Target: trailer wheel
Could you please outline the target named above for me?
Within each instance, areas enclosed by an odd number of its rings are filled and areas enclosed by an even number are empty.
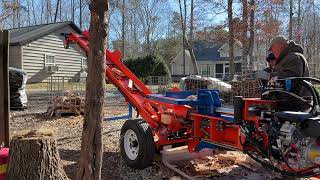
[[[125,161],[127,165],[133,168],[138,169],[143,169],[150,165],[152,162],[155,151],[155,146],[151,128],[149,126],[145,121],[140,119],[134,120],[127,120],[122,127],[121,131],[120,148],[121,156]]]

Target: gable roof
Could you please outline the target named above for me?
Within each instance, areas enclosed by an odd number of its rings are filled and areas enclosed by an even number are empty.
[[[194,51],[197,61],[201,61],[216,60],[220,58],[220,55],[219,50],[224,43],[224,42],[219,41],[213,42],[201,41],[197,41],[199,42],[194,42],[193,49],[194,47]]]
[[[221,57],[220,54],[220,49],[228,42],[226,41],[195,41],[193,45],[194,51],[197,61],[227,61],[228,59],[228,57]],[[235,57],[235,60],[237,60],[241,59],[241,57]]]
[[[26,27],[9,29],[10,33],[10,45],[23,45],[36,40],[47,35],[52,33],[57,30],[58,30],[67,26],[69,26],[74,29],[77,33],[81,34],[83,32],[71,21],[66,21],[64,22],[52,23],[48,24],[44,24]]]

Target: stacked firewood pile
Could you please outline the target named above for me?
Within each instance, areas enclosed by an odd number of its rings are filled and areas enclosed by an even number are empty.
[[[241,96],[245,98],[260,98],[261,96],[261,92],[259,88],[259,84],[258,80],[243,80],[239,81],[233,81],[232,84],[232,96]]]
[[[63,95],[65,96],[59,96],[53,97],[47,111],[47,115],[50,117],[52,117],[54,115],[73,114],[77,116],[83,114],[84,114],[85,106],[85,98],[73,92],[67,92]]]

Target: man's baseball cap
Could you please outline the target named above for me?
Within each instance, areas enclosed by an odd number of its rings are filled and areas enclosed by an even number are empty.
[[[272,39],[270,47],[268,51],[271,51],[273,45],[277,44],[282,43],[288,44],[289,43],[288,39],[284,36],[283,35],[279,35],[277,36]]]

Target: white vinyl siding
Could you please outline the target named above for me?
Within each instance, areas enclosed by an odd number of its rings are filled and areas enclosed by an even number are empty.
[[[20,46],[10,46],[9,49],[9,66],[15,68],[22,69],[22,67],[23,69],[21,60],[22,54],[22,47]]]
[[[23,68],[28,74],[28,83],[39,82],[45,81],[51,76],[62,76],[66,77],[73,78],[80,72],[82,64],[81,60],[85,57],[80,49],[76,44],[70,45],[70,49],[65,49],[63,42],[64,38],[60,33],[67,33],[73,30],[69,27],[67,27],[56,31],[56,32],[34,41],[28,44],[23,46]],[[49,74],[45,72],[45,66],[49,64],[47,63],[55,65],[59,67],[59,71],[53,74]],[[49,58],[48,61],[45,59]]]

